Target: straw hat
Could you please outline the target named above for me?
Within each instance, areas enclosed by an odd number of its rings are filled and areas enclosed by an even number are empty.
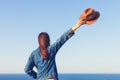
[[[79,19],[85,20],[87,22],[84,24],[88,24],[89,25],[94,23],[94,21],[95,23],[98,18],[99,18],[100,14],[99,12],[91,8],[87,8],[81,15]]]

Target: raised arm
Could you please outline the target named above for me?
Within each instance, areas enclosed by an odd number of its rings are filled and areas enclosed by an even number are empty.
[[[54,49],[54,53],[51,54],[56,55],[57,52],[65,42],[73,36],[75,30],[77,30],[81,25],[85,24],[85,21],[83,21],[79,19],[77,23],[74,27],[71,28],[67,31],[59,38],[57,40],[52,46],[52,49]]]

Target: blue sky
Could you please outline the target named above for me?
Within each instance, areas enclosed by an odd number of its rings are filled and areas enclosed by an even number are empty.
[[[67,30],[75,25],[80,15],[84,10],[85,9],[90,7],[95,9],[99,11],[101,15],[97,22],[90,26],[86,25],[83,26],[76,31],[74,36],[61,48],[57,55],[56,60],[59,74],[60,73],[120,73],[120,22],[119,17],[120,9],[119,11],[120,5],[119,6],[120,0],[93,0],[95,1],[87,0],[59,0],[61,1],[53,0],[1,0],[0,3],[0,73],[24,73],[24,68],[27,60],[31,52],[38,47],[37,37],[40,32],[45,31],[49,33],[51,39],[51,43],[54,43],[58,37]]]

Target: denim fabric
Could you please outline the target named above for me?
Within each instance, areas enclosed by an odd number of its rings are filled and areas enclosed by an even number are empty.
[[[51,78],[56,78],[58,80],[58,74],[56,64],[55,58],[56,54],[61,47],[69,38],[73,36],[74,32],[73,33],[72,29],[70,29],[64,33],[57,41],[48,47],[48,53],[50,57],[50,59],[48,60],[44,60],[42,56],[41,55],[39,48],[38,48],[32,52],[30,56],[29,57],[28,61],[25,67],[25,69],[24,69],[27,74],[35,79],[40,80],[45,80]],[[33,67],[36,67],[37,68],[37,72],[36,73],[33,69]]]

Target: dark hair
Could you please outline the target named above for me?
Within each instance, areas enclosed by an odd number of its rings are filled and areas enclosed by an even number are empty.
[[[50,45],[50,39],[48,33],[44,32],[41,32],[38,37],[38,39],[44,38],[45,44],[44,46],[47,47]]]
[[[43,58],[48,60],[49,59],[49,55],[48,54],[47,55],[48,51],[47,49],[50,44],[50,39],[48,33],[44,32],[41,32],[38,37],[38,40],[41,53],[43,57]]]

